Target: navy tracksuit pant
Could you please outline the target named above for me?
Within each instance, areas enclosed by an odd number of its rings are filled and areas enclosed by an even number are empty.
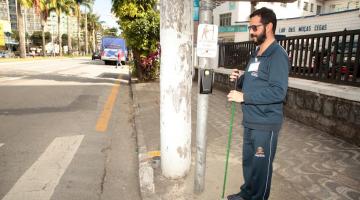
[[[267,131],[244,128],[243,143],[243,171],[244,183],[241,187],[240,195],[247,200],[265,200],[269,198],[270,192],[272,173],[272,163],[275,156],[276,149],[278,136],[278,131]]]

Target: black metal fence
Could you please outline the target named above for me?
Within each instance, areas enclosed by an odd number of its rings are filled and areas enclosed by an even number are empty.
[[[309,35],[288,37],[278,40],[279,44],[286,50],[289,56],[289,60],[291,67],[290,76],[295,77],[333,83],[360,86],[360,49],[358,48],[360,45],[360,29],[358,30],[344,31]],[[245,69],[251,53],[255,50],[256,47],[254,43],[249,41],[250,42],[230,43],[224,43],[219,45],[219,67]]]

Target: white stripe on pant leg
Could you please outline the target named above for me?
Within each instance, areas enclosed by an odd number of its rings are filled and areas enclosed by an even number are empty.
[[[265,199],[265,196],[268,184],[269,176],[269,170],[271,161],[272,147],[273,132],[273,130],[271,134],[270,145],[270,150],[269,161],[268,165],[267,174],[266,184],[263,196],[263,200]]]
[[[83,135],[78,135],[74,136],[62,137],[55,138],[45,151],[31,167],[19,178],[15,184],[2,200],[49,200],[53,194],[54,190],[58,183],[74,156],[84,137]]]

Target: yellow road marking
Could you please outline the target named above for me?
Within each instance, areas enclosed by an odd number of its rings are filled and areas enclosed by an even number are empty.
[[[152,157],[160,157],[161,154],[160,151],[150,151],[146,153],[149,155],[147,156]]]
[[[110,119],[113,108],[116,101],[117,96],[119,89],[120,83],[118,80],[112,88],[110,95],[109,95],[106,103],[105,104],[102,112],[98,119],[96,126],[96,131],[100,132],[104,132],[107,130],[109,119]],[[120,80],[120,76],[119,74],[119,78]]]

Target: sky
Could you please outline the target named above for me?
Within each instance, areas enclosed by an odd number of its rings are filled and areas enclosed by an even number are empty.
[[[115,16],[111,14],[111,8],[112,4],[111,0],[95,0],[95,2],[93,8],[93,12],[100,16],[100,21],[104,21],[109,27],[119,27],[116,21],[117,20]]]

